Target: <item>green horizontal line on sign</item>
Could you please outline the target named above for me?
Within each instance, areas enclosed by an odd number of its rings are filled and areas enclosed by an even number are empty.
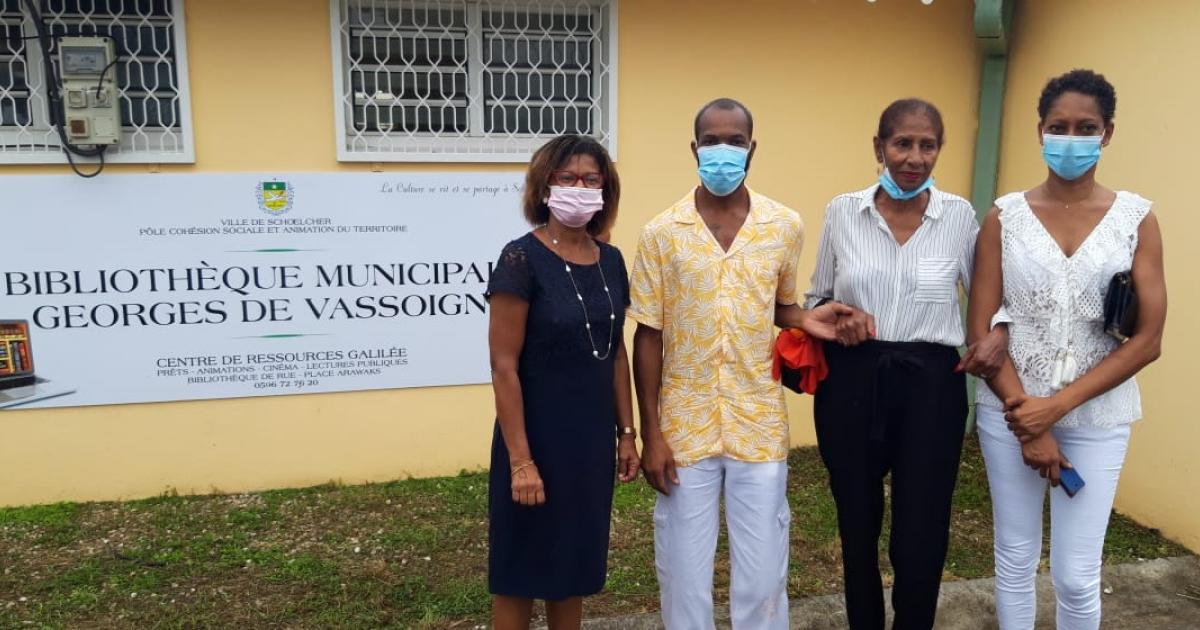
[[[239,250],[226,250],[226,253],[279,253],[302,252],[311,252],[326,251],[322,249],[308,249],[286,248],[263,248],[261,249]]]
[[[281,339],[305,337],[324,336],[331,336],[328,334],[317,334],[295,333],[288,333],[284,334],[275,334],[259,335],[235,337],[234,339]]]

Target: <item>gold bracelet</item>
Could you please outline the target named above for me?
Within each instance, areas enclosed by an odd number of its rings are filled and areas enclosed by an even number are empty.
[[[515,475],[518,472],[526,468],[534,465],[534,461],[532,459],[512,469],[510,473],[510,477]]]

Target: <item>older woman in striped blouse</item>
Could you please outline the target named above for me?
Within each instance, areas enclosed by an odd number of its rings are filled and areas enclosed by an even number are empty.
[[[994,373],[1002,363],[1007,341],[1002,327],[985,339],[962,361],[957,351],[965,336],[959,302],[959,285],[969,285],[978,226],[973,209],[965,199],[934,188],[932,174],[945,134],[940,113],[932,104],[916,99],[895,101],[882,113],[873,149],[881,168],[879,182],[861,191],[839,195],[828,205],[807,307],[834,300],[855,309],[838,322],[838,343],[825,344],[830,373],[816,394],[814,409],[819,449],[830,476],[842,542],[846,601],[850,628],[880,630],[884,627],[884,605],[877,553],[884,506],[883,478],[891,472],[892,523],[889,553],[895,576],[893,599],[896,628],[932,628],[948,539],[950,508],[968,412],[964,369],[983,375]]]

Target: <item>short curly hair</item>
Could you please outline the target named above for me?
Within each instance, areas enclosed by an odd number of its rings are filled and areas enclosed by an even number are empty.
[[[700,127],[701,121],[705,113],[712,109],[729,110],[741,110],[744,114],[747,120],[749,136],[753,137],[754,122],[753,115],[746,105],[737,100],[731,98],[721,97],[713,100],[707,103],[699,109],[694,119],[694,136],[696,140],[699,140],[701,128]]]
[[[1104,76],[1089,69],[1075,69],[1057,77],[1050,79],[1042,90],[1038,105],[1039,120],[1044,122],[1051,107],[1064,93],[1073,92],[1093,97],[1096,102],[1106,126],[1110,124],[1115,116],[1117,102],[1115,88]]]

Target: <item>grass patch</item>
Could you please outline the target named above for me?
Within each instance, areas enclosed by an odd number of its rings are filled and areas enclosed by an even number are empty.
[[[125,629],[129,627],[468,628],[487,621],[491,601],[487,591],[487,475],[482,472],[465,472],[453,477],[407,480],[360,486],[326,485],[305,489],[210,497],[163,496],[135,502],[54,505],[0,509],[0,627]],[[792,510],[789,591],[794,598],[841,591],[840,553],[834,509],[825,471],[814,448],[803,448],[790,453],[789,499]],[[652,512],[656,493],[641,481],[615,489],[607,590],[587,602],[588,617],[655,611],[659,595],[654,569]],[[991,510],[983,463],[976,440],[968,439],[959,476],[946,579],[980,578],[992,573]],[[1104,559],[1111,563],[1185,554],[1186,550],[1119,514],[1112,515]],[[722,534],[714,583],[718,602],[728,599],[728,547]],[[880,542],[886,576],[886,540]]]
[[[55,527],[67,525],[71,522],[80,509],[80,505],[75,503],[56,503],[56,504],[0,509],[0,527],[23,525],[47,527]]]

